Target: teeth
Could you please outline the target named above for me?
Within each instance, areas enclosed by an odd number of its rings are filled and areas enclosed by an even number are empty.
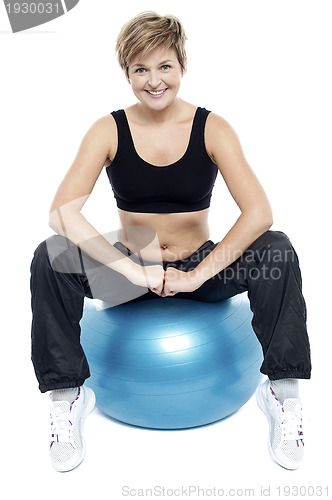
[[[153,95],[159,95],[165,92],[166,89],[159,91],[152,92],[154,91],[149,91],[147,92]]]

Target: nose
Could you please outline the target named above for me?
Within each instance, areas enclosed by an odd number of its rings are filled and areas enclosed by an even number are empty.
[[[159,85],[161,81],[160,77],[158,74],[158,72],[152,71],[151,71],[149,75],[149,80],[148,82],[152,89],[153,88],[157,88]]]

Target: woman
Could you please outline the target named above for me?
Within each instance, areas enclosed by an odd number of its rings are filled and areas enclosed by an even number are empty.
[[[253,313],[253,327],[262,347],[264,358],[261,371],[269,377],[257,391],[258,404],[267,416],[270,425],[269,450],[273,459],[287,469],[298,469],[303,457],[303,438],[298,379],[311,378],[310,350],[306,327],[306,309],[301,290],[301,277],[297,256],[287,236],[279,231],[270,231],[272,216],[270,205],[262,187],[246,161],[234,130],[225,120],[216,114],[178,98],[181,80],[186,71],[185,34],[180,21],[173,16],[160,16],[153,12],[145,12],[135,17],[122,28],[116,46],[119,62],[138,102],[124,110],[120,109],[97,120],[86,133],[73,163],[55,195],[50,211],[50,225],[57,234],[41,243],[35,252],[31,267],[32,320],[32,357],[41,392],[49,392],[52,423],[51,460],[55,469],[61,471],[75,468],[84,458],[85,448],[80,429],[83,420],[94,408],[94,394],[83,385],[90,372],[79,339],[84,296],[100,298],[112,304],[171,296],[206,301],[216,301],[247,291]],[[113,245],[82,216],[81,210],[104,166],[112,186],[122,227],[118,234],[118,241]],[[209,240],[208,216],[211,194],[218,170],[242,213],[219,244]]]

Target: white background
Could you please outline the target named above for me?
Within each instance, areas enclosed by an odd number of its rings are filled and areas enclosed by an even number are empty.
[[[271,496],[278,496],[277,486],[326,486],[331,483],[328,476],[330,439],[329,431],[331,326],[329,316],[330,302],[328,285],[331,281],[330,236],[331,104],[331,2],[321,0],[270,0],[140,1],[82,0],[73,10],[52,22],[21,33],[12,34],[3,3],[0,7],[1,81],[1,233],[2,375],[1,445],[3,479],[1,485],[9,499],[26,493],[37,500],[44,498],[121,498],[121,487],[147,488],[159,485],[171,488],[194,485],[204,488],[255,488],[255,497],[260,497],[260,487],[270,487]],[[162,14],[172,13],[182,19],[187,35],[188,71],[182,82],[180,97],[196,105],[205,107],[227,119],[237,131],[247,158],[266,190],[274,211],[274,229],[287,232],[299,256],[308,311],[308,326],[311,342],[313,367],[312,380],[300,383],[306,416],[306,462],[299,471],[289,472],[270,461],[267,449],[267,423],[253,398],[231,418],[214,425],[187,431],[147,431],[115,423],[96,410],[86,423],[85,432],[88,448],[86,459],[78,469],[67,474],[55,473],[48,462],[49,426],[46,396],[39,393],[30,360],[30,320],[29,266],[35,247],[53,232],[48,226],[48,210],[57,187],[74,158],[83,135],[95,120],[112,111],[133,104],[135,99],[117,63],[114,52],[116,37],[122,25],[139,12],[153,9]],[[116,206],[106,173],[102,173],[83,213],[103,233],[119,228]],[[235,220],[238,212],[219,175],[212,199],[210,219],[211,239],[219,242]]]

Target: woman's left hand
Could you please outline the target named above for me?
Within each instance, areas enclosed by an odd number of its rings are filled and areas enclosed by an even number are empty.
[[[203,283],[191,272],[184,272],[172,267],[168,267],[165,272],[164,281],[164,286],[160,296],[164,297],[169,296],[173,296],[177,293],[182,292],[191,292],[199,288]]]

